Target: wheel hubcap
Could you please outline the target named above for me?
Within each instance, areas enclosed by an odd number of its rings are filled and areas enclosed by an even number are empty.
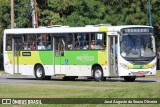
[[[37,72],[37,77],[41,77],[42,75],[42,69],[40,68],[38,68],[36,74]]]
[[[96,79],[100,79],[102,75],[102,74],[100,70],[96,70],[95,73],[95,77]]]

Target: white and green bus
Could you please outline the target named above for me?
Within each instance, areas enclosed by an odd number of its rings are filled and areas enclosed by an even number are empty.
[[[26,28],[6,29],[4,32],[3,44],[4,60],[4,66],[5,72],[11,74],[34,75],[38,80],[49,79],[53,76],[63,77],[63,79],[74,79],[81,76],[84,77],[93,78],[98,81],[107,79],[105,78],[123,77],[125,81],[135,81],[136,77],[140,77],[148,75],[156,75],[156,57],[155,40],[153,32],[153,28],[149,26],[136,25],[118,26],[96,25],[97,26],[89,25],[84,27],[74,27],[64,26],[33,28]]]

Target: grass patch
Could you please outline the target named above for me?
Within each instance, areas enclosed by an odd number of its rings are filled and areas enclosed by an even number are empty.
[[[1,84],[0,87],[0,97],[3,98],[160,98],[160,83],[154,82],[121,82],[115,81],[117,82],[108,81],[104,82],[86,81],[62,81],[53,80],[49,81],[37,81],[20,83],[12,84]],[[114,106],[123,107],[136,107],[134,106],[143,107],[159,107],[160,105],[158,104],[130,104],[108,104],[110,105],[102,104],[79,104],[81,105],[75,104],[57,104],[53,106],[56,107],[60,107],[58,106],[67,107],[107,107],[116,107]],[[52,103],[47,105],[0,105],[0,107],[53,107]],[[157,71],[157,75],[155,76],[147,76],[147,78],[160,78],[160,71]]]
[[[0,90],[1,90],[0,94],[1,98],[6,98],[4,97],[13,98],[47,98],[45,97],[50,98],[160,98],[160,88],[159,83],[134,83],[126,82],[122,83],[114,82],[66,82],[66,84],[64,84],[64,82],[59,81],[57,82],[53,81],[53,83],[45,81],[46,82],[42,82],[42,84],[41,86],[37,85],[33,84],[35,85],[27,84],[18,86],[20,85],[17,84],[13,85],[3,85],[1,84]],[[56,83],[57,85],[58,83],[60,87],[57,87]],[[45,85],[46,83],[47,85],[47,86]],[[63,86],[63,87],[61,86],[62,84]]]
[[[160,87],[159,83],[153,82],[104,82],[84,81],[35,81],[37,82],[32,82],[20,83],[9,85],[4,84],[6,85],[1,84],[0,89],[0,94],[1,98],[160,98]],[[99,105],[93,104],[80,104],[82,105],[74,104],[58,104],[54,106],[55,107],[60,107],[58,106],[69,107],[71,106],[76,107],[94,107],[105,106],[107,105],[103,104]],[[135,105],[120,104],[122,105],[117,104],[113,105],[111,104],[106,107],[112,107],[116,106],[121,107],[132,107],[136,106],[143,107],[143,106],[148,107],[156,106],[158,107],[158,105],[153,105],[149,104],[145,105],[139,104],[141,105],[133,104]],[[27,107],[53,107],[50,103],[49,105],[5,105],[8,107],[22,107],[20,106]]]
[[[160,98],[160,87],[159,83],[153,82],[107,82],[103,82],[85,81],[87,82],[81,81],[38,81],[36,85],[36,82],[29,82],[22,84],[24,83],[18,84],[20,83],[9,85],[2,85],[1,83],[0,90],[0,94],[1,98]],[[58,106],[67,107],[72,107],[70,106],[77,107],[100,107],[98,106],[105,107],[116,107],[114,106],[123,107],[133,107],[136,105],[134,104],[108,104],[110,105],[102,104],[99,105],[95,104],[55,104],[54,107],[60,107]],[[53,107],[52,103],[47,105],[6,105],[9,107]],[[142,105],[137,105],[135,106],[142,107],[157,107],[160,105],[156,104],[155,105],[147,104],[146,105],[140,104]],[[0,105],[0,106],[4,106],[2,105]]]

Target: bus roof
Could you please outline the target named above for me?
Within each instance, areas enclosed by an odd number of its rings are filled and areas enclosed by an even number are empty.
[[[9,34],[26,34],[41,33],[69,33],[73,32],[71,33],[82,32],[80,33],[89,32],[100,32],[98,31],[102,28],[106,28],[105,27],[108,29],[108,32],[117,32],[121,30],[123,28],[139,27],[148,27],[152,28],[151,26],[139,25],[129,25],[115,26],[100,26],[88,25],[84,27],[76,27],[62,26],[58,27],[60,26],[52,27],[48,27],[32,28],[23,28],[7,29],[5,30],[4,33]],[[101,31],[103,31],[102,29]],[[105,33],[105,30],[104,31]]]

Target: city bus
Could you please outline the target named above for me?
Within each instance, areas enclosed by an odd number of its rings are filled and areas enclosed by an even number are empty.
[[[138,77],[143,77],[149,75],[156,75],[156,56],[155,39],[153,31],[153,27],[149,26],[139,25],[129,25],[117,26],[105,25],[99,24],[101,25],[87,25],[84,27],[55,26],[33,28],[24,28],[6,29],[4,32],[3,44],[4,62],[4,66],[5,72],[11,74],[30,75],[35,76],[37,80],[51,79],[52,76],[61,77],[65,80],[73,80],[79,77],[93,78],[97,81],[102,81],[107,79],[105,78],[122,78],[126,81],[132,82]]]

